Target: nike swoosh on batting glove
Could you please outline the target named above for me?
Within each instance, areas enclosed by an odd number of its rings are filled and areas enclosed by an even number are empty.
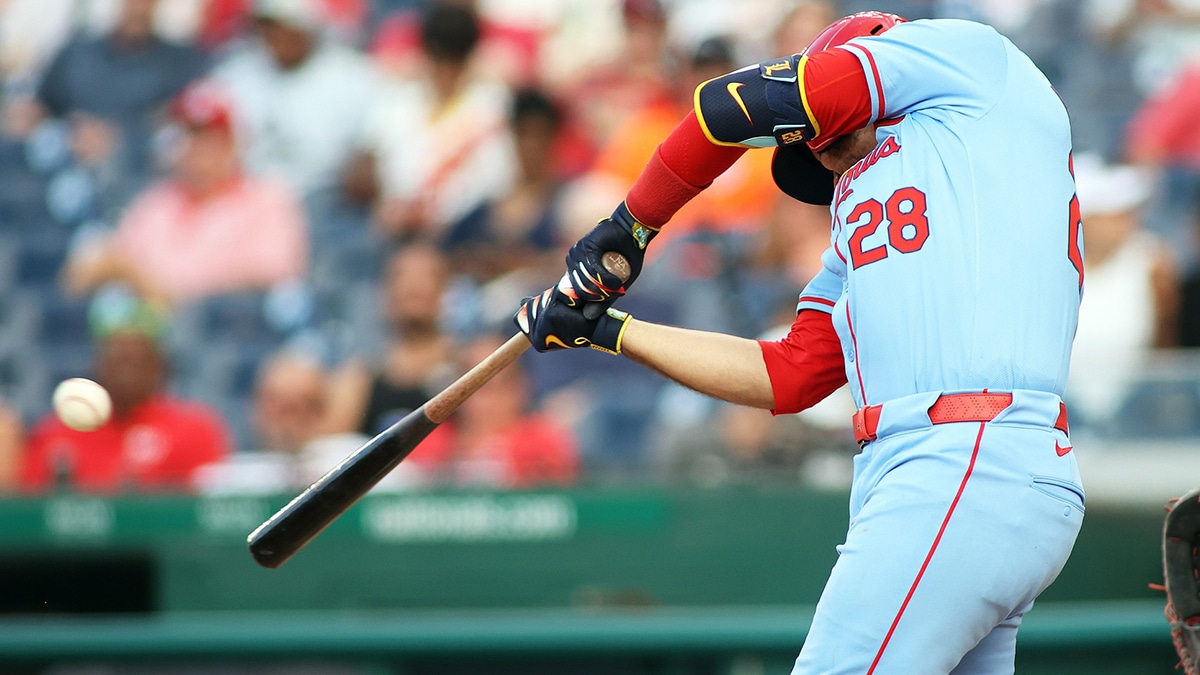
[[[514,322],[520,331],[527,336],[535,350],[543,352],[583,347],[587,347],[615,355],[620,354],[623,335],[631,316],[612,307],[595,319],[587,319],[580,306],[556,288],[552,288],[535,297],[526,298],[514,317]]]

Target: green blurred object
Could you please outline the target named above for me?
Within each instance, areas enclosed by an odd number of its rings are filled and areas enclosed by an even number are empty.
[[[169,317],[165,311],[136,296],[130,291],[119,285],[109,285],[100,290],[88,305],[88,326],[94,338],[103,339],[117,332],[129,332],[139,334],[157,340],[162,337],[169,325]]]
[[[584,490],[513,493],[370,494],[283,568],[265,571],[246,553],[245,535],[286,501],[287,496],[202,498],[57,496],[42,500],[0,500],[0,616],[0,662],[44,663],[54,659],[330,658],[367,659],[400,667],[413,660],[446,665],[439,673],[480,672],[481,665],[502,661],[512,669],[486,672],[578,672],[547,656],[596,665],[587,673],[787,673],[847,525],[845,493],[745,488]],[[1146,583],[1161,581],[1160,507],[1092,505],[1070,563],[1022,625],[1018,662],[1019,673],[1171,673],[1174,662],[1160,597]]]

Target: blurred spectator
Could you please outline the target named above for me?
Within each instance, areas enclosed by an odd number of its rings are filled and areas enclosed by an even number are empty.
[[[1148,225],[1169,241],[1181,266],[1194,265],[1200,252],[1193,244],[1193,215],[1200,206],[1197,197],[1200,186],[1200,135],[1194,122],[1200,114],[1200,62],[1195,62],[1180,71],[1178,75],[1149,97],[1135,112],[1125,130],[1125,152],[1129,160],[1153,170],[1156,177],[1154,196],[1149,207]]]
[[[701,485],[722,485],[727,484],[758,485],[775,483],[798,484],[807,481],[807,465],[819,452],[831,450],[842,456],[846,467],[844,481],[847,486],[852,472],[849,468],[849,458],[854,447],[848,425],[836,430],[825,429],[807,424],[801,415],[772,416],[768,411],[719,402],[704,422],[681,430],[665,449],[669,462],[668,475],[672,480]]]
[[[306,445],[317,437],[327,404],[327,374],[317,361],[295,353],[281,352],[269,357],[260,367],[254,391],[253,420],[257,450],[298,456]]]
[[[118,20],[110,33],[98,38],[76,37],[55,56],[42,78],[32,101],[14,104],[9,116],[10,129],[21,135],[31,133],[39,120],[46,116],[61,118],[70,123],[72,151],[81,164],[92,166],[110,164],[119,177],[131,176],[141,180],[151,172],[149,145],[156,113],[191,80],[202,74],[205,64],[202,55],[191,47],[168,44],[154,34],[154,18],[157,0],[124,0]]]
[[[368,436],[374,436],[408,413],[417,408],[443,387],[452,373],[452,339],[443,332],[441,324],[443,302],[449,277],[446,259],[437,249],[427,244],[415,243],[396,252],[389,260],[383,285],[383,315],[388,323],[389,334],[380,363],[371,366],[355,359],[341,366],[331,380],[326,420],[321,428],[326,433],[359,432]]]
[[[653,101],[642,107],[630,109],[628,117],[596,160],[594,171],[620,178],[625,184],[631,186],[655,151],[661,139],[666,137],[692,108],[694,87],[707,80],[724,74],[736,68],[731,45],[724,38],[709,38],[696,48],[683,75],[679,77],[671,98]],[[778,195],[770,175],[770,153],[746,153],[734,166],[680,211],[663,231],[663,237],[674,237],[696,228],[724,231],[758,227],[764,223]]]
[[[1094,36],[1113,44],[1127,44],[1131,52],[1134,82],[1144,95],[1153,92],[1172,80],[1182,65],[1200,50],[1200,5],[1193,0],[1089,0],[1084,5],[1084,20]]]
[[[673,384],[665,390],[659,405],[658,419],[654,421],[656,460],[671,480],[703,485],[781,483],[804,483],[842,488],[849,486],[852,474],[851,457],[859,451],[853,440],[851,420],[856,408],[848,386],[843,386],[814,406],[796,414],[774,415],[766,411],[715,400]],[[765,340],[779,340],[786,336],[796,318],[796,295],[795,291],[779,307],[768,329],[756,337]],[[825,211],[826,246],[828,241],[828,211],[821,207],[812,207]],[[818,223],[815,214],[810,223]]]
[[[447,424],[450,430],[447,438],[424,444],[410,458],[435,482],[461,486],[480,486],[515,489],[544,485],[568,485],[577,481],[579,468],[577,444],[570,432],[552,419],[529,411],[529,385],[519,361],[498,372],[491,381],[466,400]],[[504,338],[484,335],[464,347],[460,353],[460,366],[464,370],[480,362],[501,345]]]
[[[0,5],[0,81],[8,88],[15,86],[30,86],[29,80],[36,77],[70,37],[74,26],[73,4],[62,0],[8,0]]]
[[[1107,166],[1096,156],[1082,155],[1075,157],[1074,169],[1083,224],[1085,260],[1084,292],[1072,354],[1069,380],[1065,397],[1086,423],[1103,423],[1116,410],[1151,348],[1171,346],[1175,340],[1178,305],[1178,281],[1172,260],[1155,236],[1140,229],[1138,214],[1147,197],[1149,188],[1144,174],[1129,166]]]
[[[282,282],[299,279],[306,269],[308,246],[303,213],[296,198],[285,185],[243,174],[231,125],[231,109],[220,86],[210,81],[191,85],[171,106],[171,114],[183,129],[181,145],[169,178],[151,186],[132,203],[112,235],[82,240],[67,263],[63,279],[68,292],[82,295],[107,282],[125,282],[144,297],[167,305],[238,290],[264,290]]]
[[[321,0],[255,0],[253,9],[258,38],[224,60],[214,71],[214,76],[228,86],[234,102],[236,130],[242,136],[247,167],[255,173],[281,176],[306,198],[336,187],[357,137],[375,85],[375,74],[368,59],[353,50],[321,36],[326,15]]]
[[[450,229],[443,239],[443,246],[450,253],[454,269],[482,283],[518,269],[554,269],[567,245],[561,236],[560,219],[561,183],[554,174],[553,152],[561,122],[561,115],[556,105],[541,90],[527,89],[516,93],[510,118],[519,170],[516,185],[505,195],[481,206]],[[543,287],[552,280],[545,279],[543,284],[533,283],[532,287]]]
[[[748,283],[756,284],[752,295],[759,295],[765,300],[782,302],[781,296],[787,295],[794,310],[795,300],[803,288],[822,267],[821,256],[829,246],[830,215],[827,207],[808,204],[794,199],[781,197],[777,200],[756,248],[747,259],[744,271]]]
[[[1178,347],[1195,348],[1200,347],[1200,265],[1194,265],[1182,282],[1180,287]],[[1191,231],[1192,245],[1194,249],[1200,249],[1200,206],[1195,206],[1191,212]],[[1200,195],[1198,195],[1196,204],[1200,205]]]
[[[13,409],[5,405],[0,405],[0,492],[7,492],[13,490],[17,483],[17,473],[24,441],[24,432],[20,414]]]
[[[481,3],[449,2],[454,4],[471,5],[478,12],[479,40],[471,68],[476,75],[505,82],[512,87],[535,86],[539,80],[538,70],[547,57],[543,52],[543,39],[548,30],[572,11],[566,2],[559,0],[491,0]],[[380,21],[370,45],[371,56],[389,74],[403,78],[416,77],[422,68],[421,6],[429,7],[430,3],[410,0],[375,0],[376,11]]]
[[[472,72],[471,63],[479,38],[480,26],[474,10],[460,4],[436,1],[421,18],[420,33],[425,62],[416,78],[392,79],[371,110],[361,142],[361,152],[347,177],[347,190],[360,200],[377,202],[377,224],[386,235],[403,238],[417,234],[437,238],[482,204],[508,192],[513,182],[516,167],[508,127],[509,91],[502,82],[481,79]]]
[[[43,491],[58,485],[82,491],[108,493],[129,490],[156,491],[184,491],[190,489],[193,471],[199,466],[219,459],[229,453],[229,433],[215,412],[205,407],[173,398],[166,393],[168,366],[159,339],[164,326],[160,315],[146,305],[137,305],[125,316],[94,316],[93,330],[96,340],[95,379],[107,389],[113,401],[112,419],[94,432],[77,432],[66,427],[51,414],[37,424],[30,435],[18,469],[18,488],[27,491]]]
[[[252,450],[232,454],[222,462],[206,465],[197,471],[195,481],[198,491],[207,494],[268,494],[297,490],[308,486],[361,445],[368,438],[358,434],[323,435],[320,429],[327,410],[329,374],[319,362],[305,354],[285,348],[267,358],[260,366],[254,387],[252,416],[255,441]]]
[[[659,237],[650,255],[664,257],[666,264],[657,266],[644,283],[647,289],[668,288],[667,296],[685,304],[680,316],[686,317],[688,327],[730,332],[743,335],[752,334],[765,327],[766,314],[747,315],[762,309],[743,303],[741,271],[759,233],[767,223],[780,195],[771,176],[771,153],[748,152],[677,213]],[[633,111],[596,160],[594,172],[617,178],[626,188],[631,187],[658,146],[691,109],[695,85],[735,69],[731,47],[723,38],[710,38],[697,47],[683,76],[678,79],[674,100],[660,100]],[[688,281],[685,294],[678,292],[680,278]]]
[[[255,16],[255,0],[204,0],[198,3],[194,0],[178,0],[198,4],[194,33],[196,42],[206,49],[212,51],[220,50],[235,42],[251,29]],[[320,0],[321,21],[321,33],[344,44],[357,44],[365,25],[370,4],[376,4],[381,0]]]
[[[790,198],[779,198],[754,257],[750,259],[750,272],[784,280],[790,294],[797,295],[822,267],[821,256],[829,246],[830,215],[827,207],[809,204]]]
[[[773,53],[768,58],[799,53],[804,50],[813,38],[839,17],[838,8],[830,0],[803,0],[795,5],[779,22],[773,34]]]
[[[1184,69],[1143,104],[1130,122],[1127,131],[1127,156],[1131,161],[1152,166],[1179,166],[1200,171],[1200,130],[1194,122],[1200,114],[1200,63],[1194,63]]]
[[[598,147],[602,147],[619,134],[631,114],[642,109],[664,103],[669,105],[675,99],[679,84],[676,80],[678,66],[667,43],[667,17],[660,0],[621,0],[623,34],[610,62],[587,65],[570,80],[562,84],[562,99],[571,103],[569,114],[572,121],[581,125],[586,136]]]

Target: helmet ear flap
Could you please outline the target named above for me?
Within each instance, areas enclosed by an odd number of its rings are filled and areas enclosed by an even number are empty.
[[[826,207],[832,203],[835,181],[834,173],[823,166],[806,144],[800,143],[776,148],[772,161],[772,176],[777,186],[787,195],[802,202]]]
[[[827,206],[832,203],[836,176],[823,166],[806,143],[779,146],[775,151],[772,162],[772,176],[777,186],[786,194],[799,201],[815,205]],[[829,25],[805,48],[803,54],[812,54],[842,45],[855,38],[878,35],[907,20],[895,14],[875,11],[867,11],[846,16]]]

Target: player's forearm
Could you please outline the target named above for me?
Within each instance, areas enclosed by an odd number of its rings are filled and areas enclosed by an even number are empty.
[[[709,141],[693,112],[687,116],[659,146],[626,197],[626,205],[637,220],[646,226],[657,229],[665,225],[680,208],[706,188],[744,153],[747,148],[717,145]]]
[[[756,341],[728,335],[661,325],[631,319],[622,338],[621,347],[623,355],[685,386],[710,396],[735,403],[770,410],[775,406],[774,394],[760,346]]]

